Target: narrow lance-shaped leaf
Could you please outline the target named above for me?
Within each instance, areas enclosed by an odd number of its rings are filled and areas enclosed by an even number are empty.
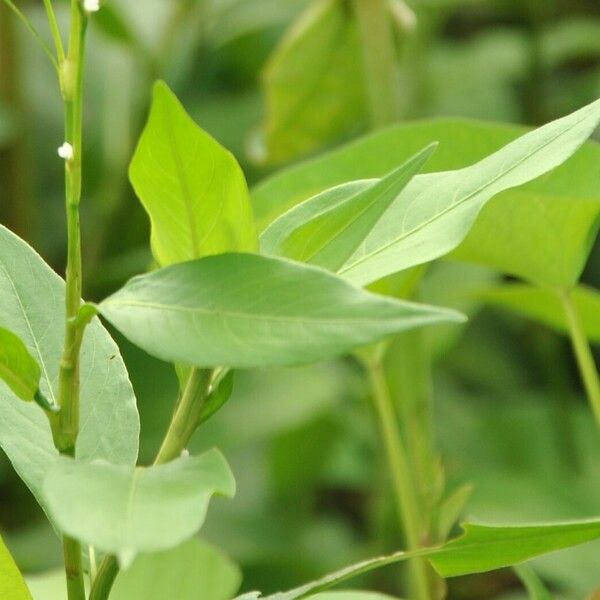
[[[228,251],[254,251],[258,246],[246,182],[240,167],[232,154],[196,125],[164,82],[158,82],[155,86],[149,121],[141,137],[130,167],[130,179],[137,194],[149,215],[152,226],[152,248],[158,263],[165,265]]]
[[[138,469],[101,462],[87,463],[64,458],[56,462],[44,482],[43,491],[51,517],[63,532],[105,552],[117,555],[122,566],[127,567],[139,553],[155,552],[176,546],[196,533],[204,521],[210,497],[216,493],[232,497],[235,492],[235,483],[229,467],[220,452],[214,449],[196,457],[179,459],[167,464]]]
[[[426,548],[411,552],[400,552],[363,561],[339,570],[324,577],[289,591],[276,593],[265,597],[266,600],[294,600],[310,596],[364,573],[417,556],[427,557],[439,574],[446,578],[475,573],[485,572],[515,565],[544,554],[577,545],[600,538],[600,518],[586,521],[533,525],[509,526],[492,526],[468,523],[463,524],[464,534],[440,547]],[[253,593],[238,597],[238,600],[246,600],[261,598],[260,594]]]
[[[461,315],[453,311],[394,300],[366,292],[321,269],[286,260],[250,254],[225,254],[171,266],[131,280],[126,286],[99,305],[99,311],[129,339],[151,354],[169,362],[181,362],[203,367],[229,366],[243,368],[300,364],[333,357],[401,330],[444,321],[462,321]]]
[[[4,381],[17,397],[25,401],[35,401],[44,408],[55,411],[56,405],[49,403],[39,389],[41,372],[38,364],[19,337],[8,330],[0,327],[0,379]]]
[[[364,285],[393,273],[440,257],[454,249],[466,236],[483,205],[496,194],[508,188],[514,187],[536,178],[562,163],[578,149],[595,129],[600,119],[600,100],[574,113],[529,133],[473,166],[453,172],[424,175],[414,178],[376,226],[360,248],[338,272],[355,283]]]
[[[0,327],[8,328],[22,340],[41,370],[40,392],[53,404],[57,403],[58,373],[64,338],[64,283],[31,247],[0,225]],[[85,460],[104,459],[117,464],[134,464],[137,457],[139,433],[139,419],[132,387],[118,348],[98,319],[94,319],[86,329],[81,352],[81,423],[76,449],[77,457]],[[1,385],[0,390],[0,443],[16,470],[43,506],[41,487],[44,476],[58,455],[53,443],[50,427],[46,417],[38,407],[22,401],[7,386]]]
[[[31,600],[31,595],[20,572],[11,555],[0,536],[0,597],[3,600]]]
[[[438,145],[431,144],[380,180],[353,183],[335,188],[299,205],[277,219],[261,236],[261,249],[263,253],[283,256],[336,271],[343,266],[359,247],[388,208],[413,177],[418,173]]]

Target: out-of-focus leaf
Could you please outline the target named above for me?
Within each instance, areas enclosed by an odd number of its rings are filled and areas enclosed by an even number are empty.
[[[213,449],[197,457],[181,458],[167,464],[138,469],[101,462],[86,463],[65,458],[56,461],[44,480],[43,491],[50,515],[63,532],[97,548],[101,551],[117,555],[121,564],[126,568],[130,565],[137,554],[153,552],[175,547],[196,533],[204,521],[211,496],[216,493],[232,497],[236,491],[232,473],[221,453]]]
[[[538,321],[562,333],[568,333],[568,326],[561,301],[557,293],[550,289],[544,288],[539,288],[526,284],[513,283],[488,289],[477,293],[482,300],[490,304]],[[597,290],[580,285],[571,291],[573,301],[586,335],[591,341],[600,342],[600,294]]]
[[[19,570],[0,536],[0,597],[4,600],[31,600],[31,595]]]
[[[119,11],[117,6],[112,3],[105,3],[94,17],[92,23],[99,28],[101,32],[111,39],[132,46],[136,45],[136,38],[130,26]]]
[[[137,194],[148,213],[152,224],[152,248],[158,263],[165,265],[228,251],[254,251],[257,247],[257,239],[244,175],[234,157],[194,123],[175,96],[163,82],[155,84],[152,106],[148,123],[141,137],[130,167],[130,178]]]
[[[99,305],[100,312],[129,339],[151,354],[168,361],[207,367],[226,366],[240,368],[301,364],[333,357],[399,331],[434,323],[462,321],[461,315],[453,311],[390,299],[361,290],[322,269],[286,260],[250,254],[223,254],[171,266],[133,279],[126,286]]]
[[[370,182],[357,182],[344,185],[323,193],[297,206],[277,219],[261,236],[261,251],[266,254],[273,254],[320,266],[335,272],[346,263],[367,237],[378,221],[408,183],[419,172],[436,147],[433,143],[381,179]]]
[[[597,228],[600,212],[600,172],[594,167],[600,160],[600,146],[590,141],[563,165],[525,185],[498,194],[483,208],[471,232],[456,253],[457,257],[482,263],[516,275],[556,285],[571,284],[577,280]],[[439,147],[425,167],[425,171],[463,168],[495,151],[524,133],[526,129],[496,124],[444,119],[399,125],[365,137],[338,150],[284,171],[268,179],[253,190],[252,197],[259,228],[263,229],[279,215],[310,196],[347,181],[381,176],[432,140],[439,140]],[[394,218],[393,208],[381,221]],[[412,182],[405,192],[417,192]],[[426,176],[417,176],[414,181],[427,181]]]
[[[306,154],[334,140],[363,122],[365,110],[364,88],[357,28],[349,4],[336,0],[315,0],[288,32],[268,63],[263,76],[267,105],[266,121],[252,148],[255,158],[262,161],[281,162]]]
[[[51,403],[57,404],[58,373],[64,338],[64,283],[31,247],[0,225],[0,326],[10,328],[24,343],[41,368],[40,391]],[[81,353],[81,425],[76,447],[77,457],[84,460],[104,459],[116,464],[130,465],[136,462],[138,448],[139,420],[132,388],[117,346],[98,320],[94,319],[86,329]],[[58,455],[54,446],[47,418],[38,407],[22,402],[6,386],[0,390],[0,443],[17,471],[39,501],[43,500],[41,493],[42,479]]]
[[[523,583],[529,595],[530,600],[552,600],[552,596],[548,591],[541,580],[532,568],[527,564],[523,564],[513,568]]]
[[[156,553],[139,556],[128,570],[120,572],[110,596],[113,600],[164,600],[173,596],[175,589],[177,600],[230,600],[238,589],[241,582],[241,571],[230,559],[214,546],[198,539],[192,539],[175,548]]]

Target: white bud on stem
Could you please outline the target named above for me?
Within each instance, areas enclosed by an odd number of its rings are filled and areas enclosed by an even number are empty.
[[[83,7],[86,13],[90,14],[96,12],[100,9],[100,0],[82,0],[83,2]]]
[[[66,161],[71,161],[74,157],[74,151],[73,147],[70,143],[66,142],[59,147],[57,151],[60,158],[64,159]]]

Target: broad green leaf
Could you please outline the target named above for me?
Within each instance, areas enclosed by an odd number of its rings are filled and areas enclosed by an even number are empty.
[[[5,228],[0,226],[0,327],[8,327],[21,339],[41,369],[40,391],[52,403],[57,403],[58,372],[64,336],[64,283],[50,268],[33,249]],[[137,457],[139,429],[139,420],[132,388],[118,348],[97,318],[86,328],[81,357],[81,419],[76,451],[78,458],[85,460],[103,459],[118,464],[134,464]],[[38,407],[21,401],[4,385],[0,391],[0,443],[16,470],[40,502],[43,477],[57,457],[47,419]]]
[[[461,315],[453,311],[394,300],[363,291],[321,269],[286,260],[250,254],[225,254],[171,266],[133,279],[124,287],[99,305],[100,312],[129,339],[149,353],[167,361],[186,363],[204,367],[228,366],[242,368],[300,364],[333,357],[401,330],[444,321],[461,321]]]
[[[28,587],[34,600],[64,600],[68,597],[67,592],[65,573],[64,569],[57,569],[55,570],[27,576],[26,581]]]
[[[9,330],[0,327],[0,380],[3,380],[16,396],[25,401],[33,401],[35,396],[39,393],[40,367],[19,338]]]
[[[470,234],[457,251],[457,256],[466,260],[482,263],[519,276],[553,285],[570,285],[577,281],[598,226],[600,210],[600,173],[596,167],[600,159],[600,144],[589,142],[562,166],[524,185],[499,193],[483,208]],[[442,119],[398,125],[360,139],[338,150],[283,171],[268,179],[253,190],[252,198],[259,229],[263,229],[278,216],[312,195],[348,181],[382,176],[432,140],[439,140],[439,148],[425,167],[425,172],[466,168],[527,132],[526,128],[456,119]],[[462,173],[476,173],[482,166],[477,165]],[[417,189],[411,183],[405,192]],[[390,211],[382,221],[394,217]],[[417,176],[416,183],[427,176]]]
[[[561,333],[568,334],[568,326],[560,297],[553,289],[539,288],[526,284],[512,283],[483,290],[477,294],[485,302],[542,323]],[[591,341],[600,343],[600,294],[597,290],[580,285],[571,291],[573,301],[586,335]]]
[[[376,592],[355,590],[344,591],[340,590],[341,591],[334,591],[318,593],[310,596],[314,600],[388,600],[392,600],[393,597],[386,594]]]
[[[287,33],[270,59],[263,74],[263,85],[266,96],[266,120],[253,148],[255,159],[271,162],[286,161],[311,152],[354,129],[365,120],[365,105],[362,60],[356,24],[352,12],[345,3],[338,0],[315,0]]]
[[[0,597],[3,600],[31,600],[31,595],[20,572],[11,555],[0,536]]]
[[[527,564],[523,564],[513,568],[523,583],[528,593],[530,600],[552,600],[552,596],[548,591],[541,580],[532,568]]]
[[[244,175],[234,157],[194,123],[175,96],[164,83],[158,82],[155,86],[151,111],[148,122],[141,137],[130,167],[130,179],[137,194],[149,215],[152,226],[152,248],[158,263],[164,265],[229,251],[252,251],[258,248],[251,207]]]
[[[363,561],[339,570],[324,577],[289,591],[277,593],[264,597],[268,600],[295,600],[321,592],[358,575],[417,556],[422,556],[427,558],[440,575],[447,578],[457,576],[494,570],[517,564],[547,553],[577,545],[600,538],[600,519],[595,520],[527,526],[491,526],[468,523],[463,524],[464,534],[440,547],[428,548],[412,552],[400,552]],[[254,598],[261,598],[260,594],[240,596],[238,600]]]
[[[172,597],[175,589],[177,592],[177,600],[230,600],[238,589],[241,582],[241,573],[239,568],[217,548],[201,540],[194,538],[173,549],[151,554],[139,556],[128,570],[120,572],[110,596],[112,600],[164,600]]]
[[[178,459],[168,464],[143,468],[115,465],[100,461],[91,463],[62,458],[55,462],[44,481],[43,492],[51,517],[63,532],[105,552],[117,555],[122,566],[129,566],[137,554],[154,552],[175,547],[196,533],[204,521],[211,496],[216,493],[232,497],[235,492],[235,482],[226,461],[218,451],[214,449],[196,457]]]
[[[495,195],[506,189],[523,184],[549,171],[569,158],[584,142],[594,130],[600,120],[600,100],[574,113],[527,134],[471,167],[451,172],[424,175],[413,179],[390,208],[361,246],[339,271],[340,275],[356,283],[364,285],[396,272],[443,256],[457,247],[468,233],[483,205]]]
[[[277,219],[261,236],[261,251],[266,254],[278,255],[321,266],[334,272],[341,268],[354,253],[402,190],[421,169],[437,146],[432,144],[381,179],[373,182],[357,182],[337,187],[297,206]]]

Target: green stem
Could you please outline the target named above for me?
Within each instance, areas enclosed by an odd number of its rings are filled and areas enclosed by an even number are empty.
[[[184,389],[176,406],[166,434],[160,449],[154,461],[154,465],[167,463],[179,457],[188,444],[198,425],[200,416],[206,400],[211,390],[211,383],[214,372],[209,369],[194,369],[190,372]],[[90,593],[89,600],[107,600],[115,580],[119,572],[119,566],[115,556],[109,555],[102,560]]]
[[[65,60],[65,56],[61,34],[51,0],[44,0],[44,3],[55,47],[59,65]]]
[[[155,465],[167,463],[179,457],[187,445],[198,425],[200,415],[209,392],[213,371],[205,369],[192,369],[181,397],[176,407],[166,435],[154,462]]]
[[[571,290],[564,289],[559,292],[568,326],[571,340],[578,366],[585,389],[598,426],[600,426],[600,380],[594,358],[578,313],[574,304]]]
[[[389,124],[397,120],[399,116],[400,87],[397,68],[397,53],[393,33],[391,14],[386,0],[354,0],[354,7],[360,31],[365,77],[372,124],[375,129]]]
[[[419,508],[418,492],[410,469],[408,455],[401,437],[397,422],[397,418],[382,367],[380,363],[371,363],[367,365],[372,389],[372,396],[385,448],[386,455],[393,482],[393,488],[397,506],[398,516],[405,533],[408,551],[418,550],[421,546],[420,531],[421,518]],[[409,561],[409,565],[414,596],[419,600],[430,600],[431,596],[426,562],[421,558],[414,558]]]
[[[79,428],[80,382],[80,350],[85,326],[78,318],[82,295],[81,242],[79,208],[81,197],[83,85],[83,73],[85,38],[87,19],[78,0],[71,0],[71,24],[68,55],[60,63],[60,81],[64,104],[65,122],[65,140],[73,147],[73,156],[65,161],[65,176],[67,232],[66,298],[65,302],[66,312],[65,339],[60,365],[59,378],[59,396],[60,412],[52,422],[55,445],[61,454],[74,457]],[[66,536],[63,541],[65,568],[69,600],[85,600],[85,594],[80,543]]]

